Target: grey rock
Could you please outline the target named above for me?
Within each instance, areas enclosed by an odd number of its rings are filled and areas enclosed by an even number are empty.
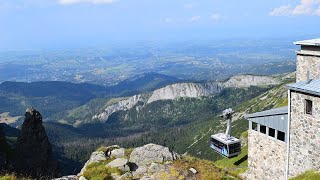
[[[270,85],[276,85],[281,83],[281,81],[276,78],[268,76],[264,76],[248,75],[238,75],[230,78],[228,81],[224,82],[222,86],[225,87],[232,87],[241,88],[253,86]]]
[[[159,145],[153,144],[148,144],[141,147],[135,148],[131,153],[129,161],[139,166],[144,166],[149,165],[154,162],[157,163],[163,163],[166,161],[172,161],[180,157],[179,156],[177,153],[170,151],[168,147],[164,147]]]
[[[148,169],[148,173],[155,174],[153,173],[158,173],[159,171],[167,169],[165,165],[157,163],[151,163],[151,164]]]
[[[110,157],[113,158],[121,158],[125,156],[125,149],[123,148],[118,148],[120,149],[115,149],[111,151],[111,153]]]
[[[133,177],[134,179],[138,179],[146,175],[147,175],[148,169],[146,166],[139,166],[137,170],[136,168],[136,171],[133,171]]]
[[[84,176],[80,176],[79,179],[80,180],[87,180]]]
[[[75,175],[71,175],[67,176],[65,176],[58,178],[52,180],[78,180],[78,177]]]
[[[140,180],[152,180],[154,179],[149,176],[142,176],[144,177],[140,178]]]
[[[28,108],[25,114],[25,119],[22,126],[21,131],[18,137],[16,145],[16,153],[19,157],[16,158],[14,165],[17,172],[36,178],[45,176],[52,177],[58,176],[58,166],[57,162],[53,158],[52,148],[51,144],[48,139],[45,129],[42,124],[42,116],[39,112],[32,108]]]
[[[85,171],[88,165],[95,162],[98,162],[106,160],[106,156],[104,152],[100,151],[95,151],[97,152],[93,152],[90,157],[90,158],[85,164],[78,175],[79,176],[81,176]]]
[[[122,171],[130,171],[130,169],[128,165],[128,159],[122,158],[118,158],[114,160],[107,164],[108,167],[115,168],[113,167],[117,168]]]
[[[194,174],[197,174],[198,171],[194,168],[190,168],[189,171]]]
[[[126,172],[125,174],[121,175],[122,176],[115,178],[118,180],[124,180],[133,179],[133,176],[131,172]]]
[[[92,120],[98,119],[99,121],[104,122],[108,120],[109,116],[113,113],[117,111],[123,110],[127,110],[132,108],[133,107],[140,101],[144,101],[144,97],[141,95],[137,95],[130,97],[126,99],[120,101],[111,105],[106,107],[103,112],[97,115],[94,115],[92,118]]]

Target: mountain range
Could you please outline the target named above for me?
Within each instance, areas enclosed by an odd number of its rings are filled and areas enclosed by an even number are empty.
[[[106,93],[110,87],[92,86],[94,91],[89,91],[85,88],[81,89],[87,97],[94,97],[89,100],[83,101],[75,94],[74,102],[79,104],[67,108],[59,107],[60,109],[44,117],[44,127],[53,146],[53,151],[63,168],[63,174],[73,173],[79,170],[92,151],[102,145],[118,144],[124,147],[135,147],[150,143],[157,143],[168,147],[182,154],[187,152],[195,156],[216,161],[220,157],[213,153],[211,149],[207,147],[209,135],[224,130],[224,122],[216,116],[224,109],[231,107],[235,109],[237,113],[234,125],[234,135],[239,136],[246,130],[247,126],[242,117],[244,113],[279,105],[286,103],[285,99],[271,102],[256,100],[259,95],[267,95],[275,91],[274,97],[281,93],[277,90],[292,79],[292,75],[268,76],[242,75],[232,77],[224,81],[218,82],[180,82],[176,79],[162,76],[164,84],[152,83],[154,79],[143,75],[121,85],[139,81],[141,79],[150,79],[150,83],[140,83],[141,85],[134,88],[138,91],[129,93],[124,90],[116,93]],[[6,94],[8,99],[14,99],[18,97],[32,97],[26,88],[23,92],[15,91]],[[53,97],[62,97],[65,89],[61,88],[61,92],[52,94]],[[85,84],[72,84],[76,90],[77,86],[92,87]],[[52,95],[43,93],[42,100]],[[6,93],[5,82],[1,90]],[[25,85],[25,87],[36,85],[32,83]],[[52,102],[51,107],[60,105]],[[43,85],[35,84],[43,89]],[[152,73],[152,77],[158,76]]]

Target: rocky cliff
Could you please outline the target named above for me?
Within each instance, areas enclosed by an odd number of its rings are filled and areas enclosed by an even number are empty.
[[[163,100],[171,100],[183,97],[196,98],[204,96],[208,96],[216,94],[220,92],[224,88],[244,88],[252,86],[257,86],[274,85],[282,83],[278,78],[267,76],[241,75],[239,75],[230,78],[230,79],[224,82],[218,82],[196,83],[178,83],[166,86],[162,88],[156,90],[150,93],[132,96],[108,106],[101,112],[98,114],[93,116],[91,120],[97,120],[103,122],[107,121],[111,114],[117,111],[124,110],[128,110],[136,106],[140,102],[143,104],[148,104],[156,101]]]
[[[133,107],[139,102],[143,102],[147,99],[148,95],[142,95],[138,94],[140,95],[135,95],[126,99],[120,101],[109,106],[107,106],[101,114],[95,115],[91,118],[94,119],[98,119],[101,121],[107,120],[109,116],[113,113],[117,111],[123,110],[127,110],[132,108]]]
[[[276,85],[281,83],[281,81],[274,77],[270,76],[266,76],[248,75],[237,75],[239,76],[234,76],[232,77],[227,81],[222,84],[224,88],[225,87],[233,87],[240,88],[252,86],[272,85]]]
[[[163,88],[153,91],[150,97],[147,102],[148,103],[149,103],[160,100],[169,99],[175,99],[181,97],[187,97],[196,98],[198,97],[211,95],[220,92],[221,88],[221,87],[220,83],[212,82],[208,82],[210,83],[181,83],[177,84],[169,85]]]
[[[46,132],[42,124],[42,117],[39,112],[32,108],[28,108],[25,114],[25,119],[18,137],[15,150],[17,155],[14,166],[15,172],[38,178],[41,177],[53,177],[57,175],[58,171],[58,167],[57,163],[53,158],[52,152],[52,148],[47,136]]]

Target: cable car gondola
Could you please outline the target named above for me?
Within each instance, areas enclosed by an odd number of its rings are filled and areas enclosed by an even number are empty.
[[[231,108],[224,110],[222,115],[220,116],[227,120],[227,128],[225,133],[220,133],[212,135],[211,134],[210,146],[213,150],[221,155],[226,156],[224,157],[230,158],[239,155],[241,152],[241,145],[240,140],[232,136],[230,136],[231,128],[231,124],[232,114],[234,111]]]

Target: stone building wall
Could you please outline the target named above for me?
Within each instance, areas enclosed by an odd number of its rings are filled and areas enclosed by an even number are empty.
[[[297,82],[306,81],[307,79],[307,72],[309,68],[310,79],[320,79],[320,55],[316,56],[312,56],[310,52],[310,55],[302,55],[298,53],[297,58],[297,67],[296,80]],[[306,54],[308,53],[306,52],[305,52]],[[312,53],[313,55],[313,52]]]
[[[290,139],[289,162],[289,176],[291,177],[302,173],[307,170],[315,169],[320,170],[320,97],[316,97],[309,95],[292,92],[291,95],[291,111],[290,134]],[[313,115],[305,114],[305,99],[313,101]]]
[[[268,179],[277,180],[277,179],[281,180],[285,179],[286,149],[286,143],[261,133],[253,130],[249,130],[248,139],[248,165],[247,180],[255,180]]]

